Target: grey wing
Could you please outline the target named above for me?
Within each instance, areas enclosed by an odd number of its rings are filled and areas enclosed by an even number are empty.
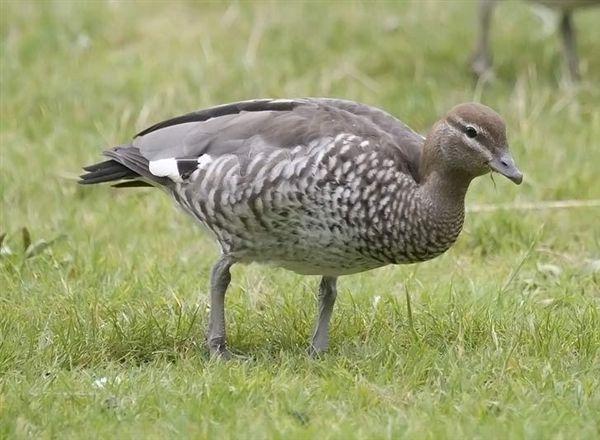
[[[238,102],[191,113],[159,123],[139,133],[130,146],[149,162],[150,172],[157,177],[180,181],[195,169],[198,159],[205,155],[216,156],[232,154],[241,158],[250,158],[259,153],[310,145],[319,139],[334,138],[341,133],[353,134],[371,141],[380,147],[393,150],[398,159],[399,167],[418,181],[418,165],[423,138],[396,119],[379,109],[349,101],[323,98],[307,98],[290,100],[273,100],[267,99]]]

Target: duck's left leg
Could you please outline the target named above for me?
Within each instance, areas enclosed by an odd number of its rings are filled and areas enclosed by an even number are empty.
[[[210,354],[228,360],[231,356],[226,347],[226,341],[225,318],[224,306],[225,294],[231,280],[230,269],[234,262],[229,256],[222,255],[212,269],[210,293],[210,308],[209,323],[207,337],[207,342]]]
[[[310,356],[315,356],[323,352],[327,349],[329,341],[329,325],[334,305],[337,295],[337,277],[330,277],[324,276],[321,281],[319,291],[319,314],[309,351]]]
[[[492,14],[498,0],[479,0],[477,18],[477,38],[476,47],[471,59],[471,69],[477,78],[487,79],[491,77],[492,73],[492,57],[490,51],[490,39]]]

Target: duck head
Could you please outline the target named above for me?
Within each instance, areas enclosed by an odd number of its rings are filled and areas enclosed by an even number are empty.
[[[523,175],[517,167],[509,149],[506,136],[506,126],[501,116],[489,107],[476,103],[464,103],[454,107],[440,120],[434,125],[425,142],[422,161],[422,171],[425,176],[429,173],[435,171],[456,176],[460,176],[469,181],[478,176],[491,172],[496,172],[506,177],[515,183],[520,184],[523,179]]]

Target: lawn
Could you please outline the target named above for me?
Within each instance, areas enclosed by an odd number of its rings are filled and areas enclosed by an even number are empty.
[[[102,149],[127,141],[134,133],[159,120],[202,107],[257,97],[335,96],[381,106],[422,132],[455,103],[480,99],[506,116],[511,149],[526,178],[520,187],[500,177],[477,179],[468,194],[467,205],[600,199],[600,56],[600,7],[576,15],[583,82],[571,87],[561,79],[562,60],[558,38],[525,1],[501,5],[494,21],[495,82],[476,85],[466,67],[474,40],[475,3],[456,1],[290,3],[27,2],[1,2],[1,90],[0,233],[6,233],[0,259],[0,438],[557,438],[600,438],[600,207],[470,212],[458,243],[443,256],[424,264],[384,268],[340,279],[329,353],[314,361],[305,352],[315,315],[318,279],[258,265],[235,267],[226,305],[230,347],[242,356],[229,363],[209,359],[204,346],[209,271],[218,254],[212,240],[157,190],[77,186],[80,167],[97,160]]]

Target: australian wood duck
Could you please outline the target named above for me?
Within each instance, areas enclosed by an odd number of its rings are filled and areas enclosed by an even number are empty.
[[[518,184],[523,178],[509,152],[503,119],[495,112],[482,104],[470,103],[458,105],[434,125],[426,139],[383,110],[350,101],[320,98],[301,99],[264,99],[233,103],[191,113],[159,123],[141,132],[129,143],[104,152],[108,160],[86,167],[79,183],[90,184],[115,181],[118,187],[148,185],[162,187],[194,218],[213,233],[221,248],[221,254],[212,271],[210,300],[211,304],[207,342],[211,353],[227,357],[225,334],[224,299],[230,280],[230,267],[235,263],[259,262],[277,265],[302,274],[321,275],[319,314],[309,351],[315,354],[327,349],[329,322],[336,296],[336,277],[388,265],[425,261],[441,254],[455,242],[463,226],[465,193],[472,179],[494,170]]]

